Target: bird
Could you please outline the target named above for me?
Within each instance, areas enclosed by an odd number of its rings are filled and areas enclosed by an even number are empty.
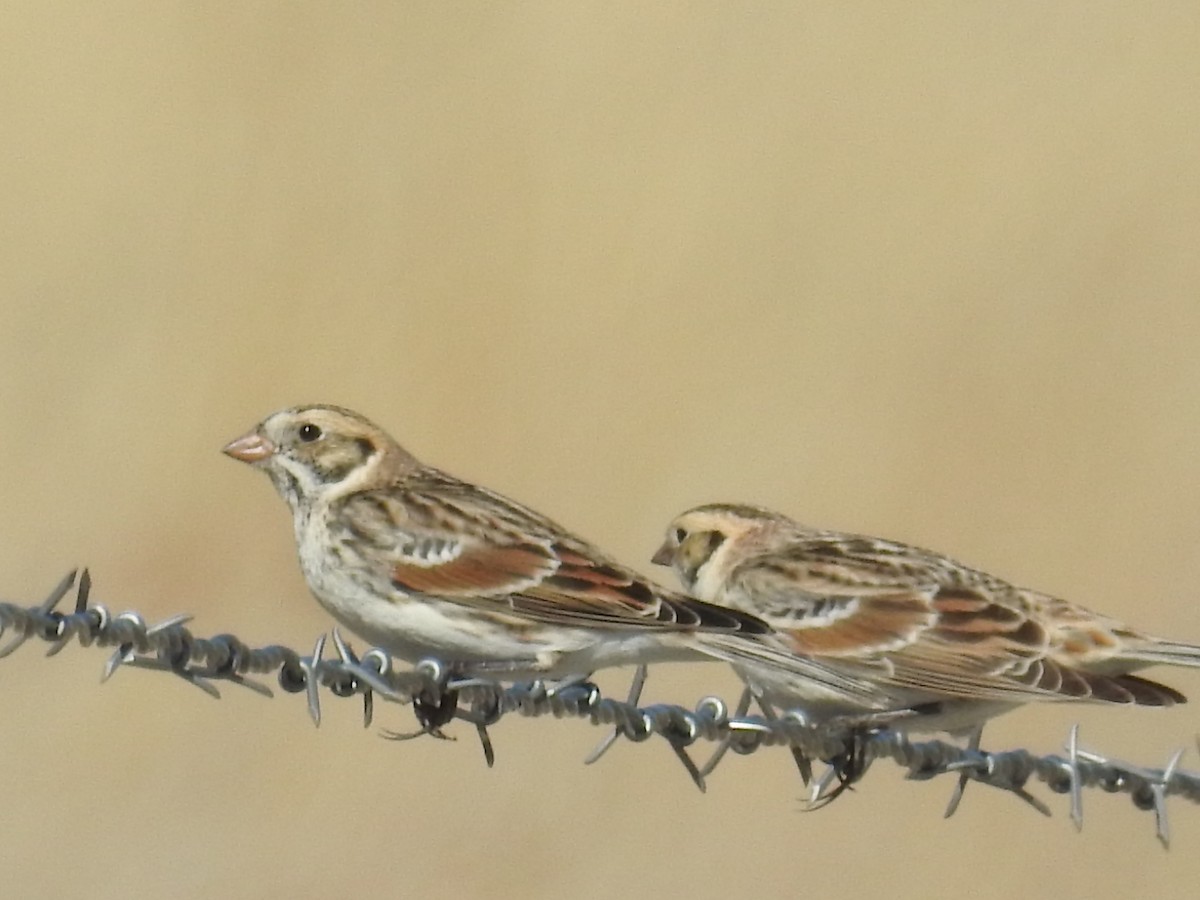
[[[422,463],[370,420],[350,410],[332,405],[304,405],[277,411],[223,448],[224,453],[265,472],[291,511],[300,565],[311,593],[332,616],[359,637],[411,663],[432,656],[451,664],[458,673],[508,679],[578,677],[606,667],[686,660],[755,660],[765,655],[764,666],[785,665],[819,684],[823,667],[786,655],[769,627],[752,614],[704,602],[656,584],[534,510],[500,494]]]
[[[691,508],[672,520],[652,562],[672,568],[685,589],[698,599],[757,616],[785,639],[792,653],[878,690],[865,710],[859,696],[838,694],[834,677],[815,688],[779,665],[770,669],[737,667],[756,695],[787,707],[797,707],[815,722],[888,708],[909,713],[891,724],[903,730],[970,735],[976,743],[984,721],[1032,701],[1079,701],[1113,705],[1167,707],[1186,701],[1179,690],[1132,673],[1155,664],[1200,668],[1200,646],[1152,636],[1079,605],[1017,585],[933,551],[887,539],[807,527],[778,512],[748,504],[714,503]]]

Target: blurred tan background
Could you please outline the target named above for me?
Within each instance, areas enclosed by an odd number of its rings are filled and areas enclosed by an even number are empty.
[[[100,601],[155,618],[193,611],[196,632],[306,647],[330,624],[302,585],[285,508],[264,479],[220,456],[220,445],[278,406],[330,401],[365,411],[427,460],[523,499],[643,568],[669,516],[698,501],[732,499],[770,503],[810,522],[910,539],[1166,634],[1200,640],[1200,403],[1200,19],[1193,4],[1020,3],[870,7],[714,4],[172,4],[6,5],[0,32],[0,597],[33,603],[72,565],[91,566]],[[102,652],[75,647],[49,661],[32,645],[0,664],[0,756],[6,764],[0,852],[6,896],[267,896],[376,892],[383,896],[830,895],[1193,898],[1200,875],[1200,808],[1174,803],[1174,851],[1165,855],[1126,799],[1088,793],[1084,834],[1073,833],[1062,797],[1046,821],[1009,796],[973,788],[955,820],[940,819],[950,781],[910,784],[881,764],[854,793],[817,815],[801,814],[799,781],[782,751],[730,760],[700,796],[662,744],[619,745],[595,768],[580,763],[601,732],[581,723],[508,719],[492,730],[499,762],[488,772],[469,727],[458,742],[391,744],[361,729],[357,706],[328,699],[319,731],[296,696],[265,700],[228,685],[220,703],[169,677],[128,670],[101,687]],[[988,744],[1058,751],[1071,721],[1082,721],[1084,744],[1149,763],[1194,740],[1197,706],[1170,711],[1025,710],[994,725]],[[736,688],[719,667],[657,669],[646,699],[684,702]],[[1159,673],[1174,685],[1200,695],[1200,672]],[[409,728],[406,709],[385,708],[382,725]]]

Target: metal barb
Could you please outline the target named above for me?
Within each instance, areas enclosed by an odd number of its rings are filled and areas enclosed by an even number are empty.
[[[952,817],[958,809],[965,791],[967,783],[971,778],[971,772],[968,764],[964,764],[960,768],[959,776],[942,818],[948,819]],[[978,752],[980,748],[981,740],[984,726],[980,723],[971,733],[966,745],[966,750]]]
[[[1082,789],[1079,768],[1079,745],[1078,741],[1080,726],[1076,722],[1070,729],[1067,746],[1068,758],[1067,772],[1070,779],[1070,818],[1077,832],[1081,832],[1083,827]]]
[[[109,680],[121,664],[131,661],[134,657],[132,647],[128,647],[122,646],[111,655],[106,663],[102,672],[101,681],[103,683]]]
[[[731,747],[734,732],[728,729],[725,734],[719,741],[716,749],[699,771],[702,778],[710,774],[716,767]],[[753,695],[751,689],[748,685],[743,690],[734,714],[735,718],[742,718],[747,714]],[[727,725],[730,717],[725,713],[724,703],[722,704],[722,714],[719,720],[714,716],[714,724]]]
[[[320,681],[318,677],[314,677],[321,663],[326,641],[326,635],[322,634],[317,639],[310,659],[300,661],[306,676],[306,687],[307,705],[310,717],[316,727],[320,726],[321,721],[320,698],[319,693]]]
[[[648,666],[639,664],[636,668],[628,693],[626,702],[631,706],[635,706],[639,703],[648,673]],[[584,765],[591,765],[600,759],[617,740],[621,735],[620,727],[614,727],[595,747],[584,760]]]
[[[1169,851],[1170,841],[1170,833],[1168,813],[1166,805],[1166,792],[1182,758],[1187,748],[1180,748],[1171,757],[1160,778],[1152,786],[1156,827],[1156,836],[1164,849]]]
[[[691,714],[675,706],[657,705],[645,710],[647,717],[652,720],[652,727],[664,737],[696,786],[702,793],[706,793],[706,784],[703,776],[688,753],[686,748],[696,741],[699,733],[697,722]]]
[[[108,620],[107,610],[100,606],[95,609],[94,621],[87,620],[91,582],[90,572],[85,567],[78,582],[74,614],[68,618],[60,621],[59,638],[46,649],[46,657],[55,656],[65,648],[79,631],[86,631],[86,641],[81,637],[81,642],[90,642],[93,637],[93,630],[99,631],[104,628]]]
[[[67,573],[50,593],[38,608],[42,612],[46,613],[52,611],[58,604],[70,589],[75,582],[78,571],[77,568]],[[90,577],[88,580],[90,590]]]
[[[1023,801],[1037,812],[1048,818],[1052,817],[1052,812],[1046,804],[1028,792],[1024,787],[1015,786],[1004,786],[1004,789],[1011,793]]]
[[[29,612],[42,619],[51,613],[75,582],[77,570],[71,570],[67,575],[63,577],[42,603]],[[18,634],[9,644],[0,649],[0,659],[9,656],[25,643],[30,637],[34,636],[33,631],[27,629]],[[0,634],[4,630],[0,628]]]
[[[332,632],[332,637],[338,657],[351,673],[359,667],[359,661],[351,648],[343,639],[339,629],[335,626]],[[374,692],[369,686],[368,689],[362,691],[364,728],[369,728],[373,719],[373,706]]]
[[[477,722],[475,727],[483,750],[486,764],[488,768],[494,767],[495,759],[495,755],[493,745],[486,726]]]
[[[81,614],[87,611],[92,581],[89,570],[84,568],[80,577],[77,592],[75,608],[75,614]]]
[[[812,778],[812,769],[811,762],[800,747],[793,744],[788,747],[805,787],[809,784]],[[780,718],[776,713],[773,707],[764,698],[758,697],[757,702],[766,719],[771,722],[778,722]],[[802,725],[808,725],[809,721],[800,710],[792,710],[787,714]]]
[[[704,778],[686,750],[687,744],[681,742],[679,738],[671,733],[665,736],[673,751],[688,773],[694,783],[701,793],[706,793],[706,783]]]

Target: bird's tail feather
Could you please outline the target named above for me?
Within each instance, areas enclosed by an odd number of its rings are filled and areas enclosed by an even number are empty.
[[[1186,667],[1200,667],[1200,645],[1162,640],[1153,640],[1140,645],[1136,645],[1122,653],[1123,658],[1151,665],[1170,665]]]

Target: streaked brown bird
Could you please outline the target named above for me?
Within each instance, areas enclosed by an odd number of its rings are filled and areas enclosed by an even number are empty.
[[[914,709],[920,714],[896,722],[902,727],[963,733],[976,729],[990,717],[1030,701],[1088,701],[1119,705],[1168,706],[1185,701],[1181,692],[1132,673],[1155,664],[1200,667],[1200,646],[1155,637],[1069,602],[1012,584],[935,552],[889,540],[806,527],[781,514],[755,506],[711,503],[688,510],[672,521],[653,562],[672,567],[686,589],[702,600],[759,617],[786,639],[790,650],[853,682],[854,690],[841,696],[832,677],[816,685],[775,668],[738,667],[741,674],[762,698],[787,706],[800,707],[815,718],[861,713],[861,686],[866,681],[880,692],[870,708]]]

